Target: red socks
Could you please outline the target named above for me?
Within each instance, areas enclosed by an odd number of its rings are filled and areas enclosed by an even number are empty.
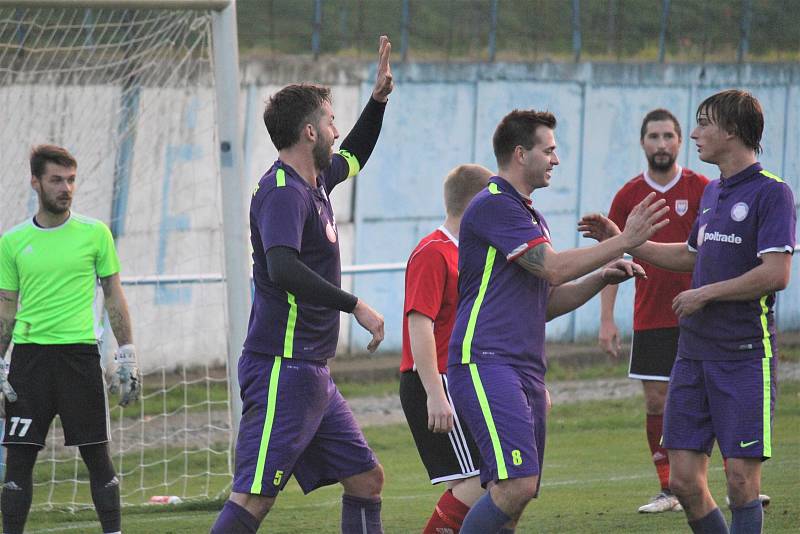
[[[661,446],[661,442],[663,426],[663,416],[647,414],[646,421],[646,428],[647,438],[652,457],[662,489],[669,489],[669,462],[666,450]]]
[[[451,490],[447,490],[440,498],[431,517],[423,530],[423,534],[457,534],[469,509],[466,505],[454,497]]]

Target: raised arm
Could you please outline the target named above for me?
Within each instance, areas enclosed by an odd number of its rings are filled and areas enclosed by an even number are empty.
[[[340,148],[346,158],[348,154],[353,156],[357,162],[359,170],[364,167],[374,148],[381,130],[384,113],[389,94],[392,92],[394,85],[389,60],[391,49],[391,44],[386,36],[381,36],[380,41],[378,65],[375,85],[370,100],[366,105],[353,128],[341,144]],[[353,162],[348,158],[352,171]]]

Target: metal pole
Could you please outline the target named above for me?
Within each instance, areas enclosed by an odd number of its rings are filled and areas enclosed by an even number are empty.
[[[751,28],[752,14],[752,0],[742,0],[742,10],[743,10],[741,22],[741,34],[740,43],[737,56],[737,62],[741,63],[746,60],[746,57],[749,51],[749,40]]]
[[[496,57],[496,32],[497,28],[498,6],[498,0],[492,0],[491,5],[489,39],[488,48],[489,62],[494,62]]]
[[[408,58],[409,38],[410,8],[409,6],[410,0],[403,0],[402,8],[401,31],[401,58],[402,62],[406,63]]]
[[[665,58],[666,36],[670,7],[670,0],[663,0],[662,5],[661,25],[659,39],[659,47],[658,62],[663,63]]]
[[[214,13],[212,26],[214,70],[216,93],[217,130],[218,134],[225,260],[226,296],[228,327],[227,363],[232,429],[232,445],[236,440],[241,414],[241,404],[237,371],[238,359],[245,339],[251,300],[250,294],[247,234],[245,225],[242,141],[239,125],[239,68],[235,1],[225,9]]]
[[[582,46],[581,39],[580,16],[580,0],[572,0],[573,14],[572,20],[573,36],[573,48],[574,60],[576,63],[580,61],[581,50]]]
[[[318,59],[320,52],[320,36],[322,20],[322,0],[315,0],[315,6],[312,36],[312,51],[314,59]]]

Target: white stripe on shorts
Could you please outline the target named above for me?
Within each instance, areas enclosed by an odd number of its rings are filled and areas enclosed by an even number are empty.
[[[446,375],[442,374],[442,378],[446,396],[453,412],[454,427],[452,431],[448,433],[455,454],[458,459],[463,474],[467,475],[477,473],[477,469],[475,462],[471,456],[461,423],[449,392]]]

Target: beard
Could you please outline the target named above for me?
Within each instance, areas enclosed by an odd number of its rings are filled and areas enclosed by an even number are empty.
[[[331,165],[332,152],[330,143],[320,137],[312,149],[312,154],[315,165],[320,172],[327,170]]]
[[[676,161],[676,157],[668,153],[657,153],[652,155],[647,156],[648,163],[650,167],[654,170],[659,171],[666,171],[670,169]]]
[[[55,215],[61,215],[69,211],[71,206],[71,198],[65,197],[50,196],[42,190],[40,193],[40,199],[43,210]],[[65,203],[64,203],[65,199],[69,200]]]

